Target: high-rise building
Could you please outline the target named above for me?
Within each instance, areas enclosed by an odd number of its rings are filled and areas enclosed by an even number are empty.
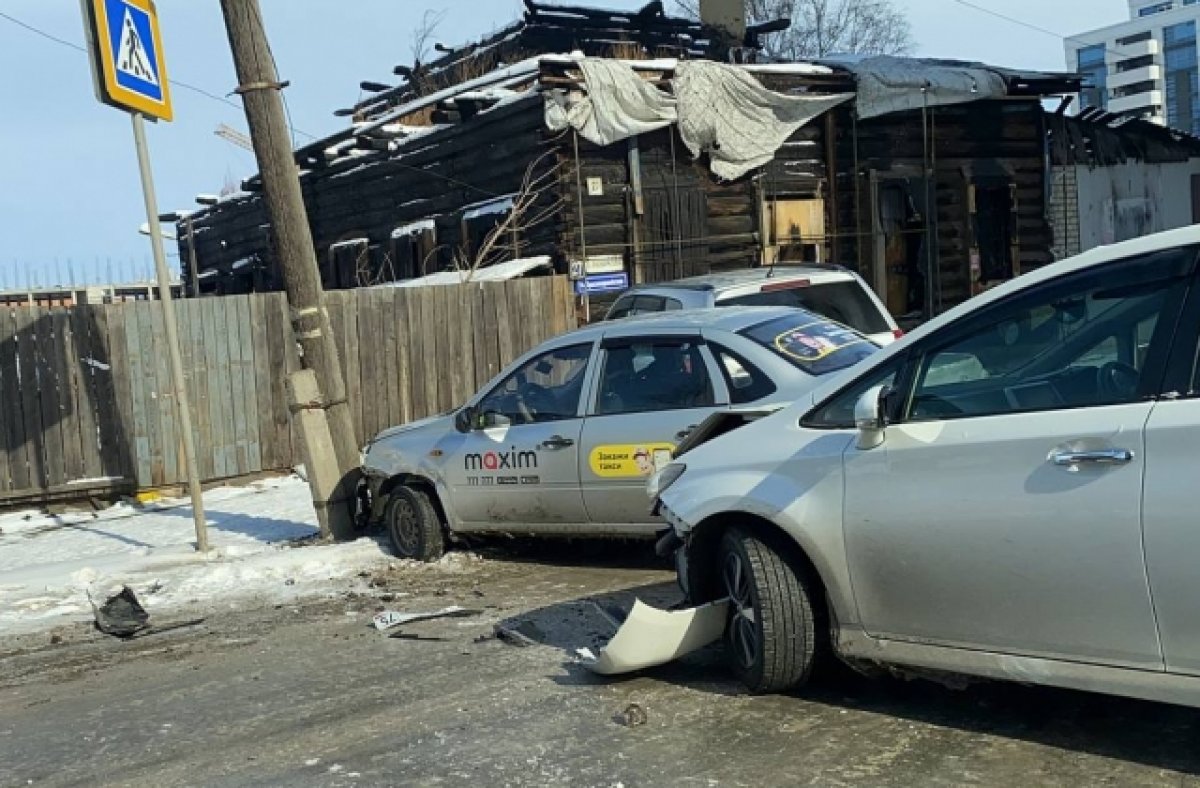
[[[1200,0],[1129,0],[1130,20],[1108,27],[1072,36],[1066,40],[1067,68],[1086,76],[1085,86],[1080,98],[1081,108],[1097,107],[1113,113],[1138,116],[1191,133],[1200,134],[1200,70],[1197,53],[1197,28],[1200,23]]]

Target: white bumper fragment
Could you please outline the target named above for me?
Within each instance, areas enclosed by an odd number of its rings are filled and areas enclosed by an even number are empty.
[[[642,603],[638,599],[626,620],[597,658],[589,649],[581,649],[577,652],[587,667],[600,675],[619,675],[669,663],[708,645],[721,637],[725,628],[728,612],[728,599],[695,608],[678,611],[663,611]]]

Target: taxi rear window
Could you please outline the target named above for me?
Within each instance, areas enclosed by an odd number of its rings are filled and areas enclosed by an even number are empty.
[[[866,337],[853,329],[806,313],[782,317],[741,331],[742,335],[767,348],[803,371],[814,376],[826,375],[852,366],[876,351],[879,347]]]

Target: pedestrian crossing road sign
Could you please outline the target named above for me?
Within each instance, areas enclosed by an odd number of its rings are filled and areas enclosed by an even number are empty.
[[[122,109],[141,113],[149,117],[169,121],[174,117],[156,8],[152,0],[82,0],[97,95],[100,101]]]

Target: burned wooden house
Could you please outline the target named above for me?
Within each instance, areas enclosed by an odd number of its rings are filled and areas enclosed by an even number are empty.
[[[712,25],[668,17],[657,2],[632,15],[527,2],[524,20],[477,45],[448,52],[431,64],[396,69],[404,81],[341,113],[353,120],[342,133],[297,150],[296,159],[327,288],[370,286],[452,269],[470,270],[513,259],[546,256],[560,272],[650,282],[728,269],[798,261],[840,264],[857,270],[882,294],[895,315],[928,315],[1052,259],[1046,207],[1048,122],[1041,100],[1079,89],[1072,76],[1014,72],[971,64],[889,58],[813,63],[758,63],[758,39],[770,26],[735,36]],[[185,282],[198,294],[281,289],[257,177],[240,192],[179,223]]]

